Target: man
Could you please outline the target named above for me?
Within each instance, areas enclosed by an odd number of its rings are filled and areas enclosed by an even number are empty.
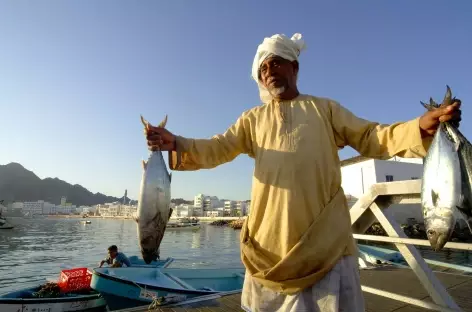
[[[245,222],[241,234],[241,256],[246,272],[241,305],[247,311],[364,311],[364,302],[360,285],[356,244],[353,238],[347,202],[341,186],[341,176],[338,149],[348,145],[364,156],[380,159],[395,157],[423,157],[428,149],[439,122],[450,120],[460,121],[460,100],[450,107],[438,109],[406,122],[383,125],[358,118],[334,100],[302,94],[297,90],[298,56],[305,46],[299,33],[290,39],[283,35],[275,35],[264,40],[257,50],[253,65],[252,75],[258,85],[263,105],[248,110],[224,133],[208,139],[194,139],[177,136],[162,128],[154,127],[145,131],[150,149],[169,150],[169,165],[172,170],[193,170],[213,168],[227,162],[244,153],[255,159],[255,166],[251,198],[251,213]]]
[[[99,267],[102,267],[104,263],[106,263],[112,267],[122,267],[124,263],[127,267],[128,267],[132,266],[129,260],[126,256],[126,255],[121,252],[118,252],[118,249],[116,245],[113,245],[108,248],[108,257],[100,262]]]

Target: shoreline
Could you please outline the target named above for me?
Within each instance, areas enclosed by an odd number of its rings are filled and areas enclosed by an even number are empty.
[[[127,216],[89,216],[85,218],[79,215],[44,215],[45,218],[49,218],[80,219],[133,219],[133,217]],[[244,220],[248,217],[246,216],[242,216],[244,217],[193,217],[199,220],[201,222],[211,222],[223,220],[224,221],[229,221]],[[177,220],[185,217],[171,217],[170,220]]]

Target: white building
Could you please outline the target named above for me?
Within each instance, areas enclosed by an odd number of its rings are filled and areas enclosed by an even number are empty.
[[[76,205],[74,205],[66,203],[65,205],[59,205],[55,206],[55,213],[58,214],[70,214],[75,211],[76,207]]]
[[[223,217],[224,215],[224,207],[219,207],[221,208],[215,208],[211,210],[208,210],[204,212],[204,216],[209,217]]]
[[[100,204],[96,206],[96,210],[101,216],[114,217],[118,216],[129,217],[133,217],[136,215],[137,211],[137,205],[123,205],[122,203],[118,202],[112,202],[114,203],[110,203]]]
[[[24,214],[32,215],[51,214],[53,210],[54,212],[55,205],[48,202],[42,201],[44,200],[38,200],[40,201],[32,202],[25,202],[24,201],[22,210]],[[21,205],[15,205],[18,207]]]
[[[203,212],[202,208],[191,205],[185,204],[180,204],[182,205],[174,206],[172,216],[175,217],[199,217],[203,216]]]
[[[137,206],[135,205],[121,205],[121,209],[120,214],[122,216],[129,217],[133,217],[137,212]]]
[[[236,216],[247,216],[248,214],[247,207],[247,203],[244,201],[237,201],[236,206]]]
[[[94,207],[86,206],[81,206],[76,208],[76,212],[82,214],[89,214],[93,213],[95,209]]]
[[[22,211],[24,206],[24,203],[22,202],[16,202],[12,203],[12,209],[16,211]]]
[[[215,196],[210,196],[202,194],[199,194],[194,197],[194,207],[198,207],[202,209],[202,211],[206,211],[211,210],[217,207],[221,207],[222,206],[222,202]]]
[[[236,214],[236,206],[237,202],[233,200],[228,200],[224,202],[224,215],[227,216],[235,216]]]
[[[421,158],[411,159],[397,157],[387,160],[377,160],[360,156],[358,156],[341,161],[342,186],[351,207],[356,201],[356,200],[369,190],[370,186],[376,183],[408,180],[415,179],[421,179],[423,172],[423,164]],[[420,204],[411,205],[406,204],[404,205],[393,205],[389,208],[392,210],[397,222],[406,223],[406,218],[415,218],[418,222],[423,220]]]

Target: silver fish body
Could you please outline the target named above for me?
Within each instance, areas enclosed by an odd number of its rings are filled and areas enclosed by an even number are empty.
[[[172,213],[170,206],[171,200],[171,175],[168,171],[161,151],[152,151],[147,162],[143,162],[143,170],[136,218],[139,244],[143,260],[148,264],[160,258],[160,245],[164,235],[167,224]],[[167,121],[167,116],[159,126],[164,128]],[[150,124],[141,117],[143,123],[146,127]]]
[[[456,215],[455,210],[460,205],[462,192],[461,173],[459,159],[457,151],[457,144],[451,140],[448,134],[446,125],[441,124],[434,138],[424,162],[424,170],[422,182],[421,198],[425,227],[428,239],[433,250],[437,251],[442,249],[450,238],[454,229],[456,221]]]
[[[458,150],[459,151],[460,143],[457,138],[456,127],[448,122],[445,122],[440,124],[424,160],[424,169],[422,181],[421,197],[421,201],[426,232],[428,239],[433,250],[440,251],[449,240],[455,227],[458,210],[463,201],[463,190],[461,166]],[[441,107],[451,105],[453,101],[450,89],[448,86],[447,91]],[[440,107],[431,98],[429,106],[423,103],[421,104],[429,110]]]

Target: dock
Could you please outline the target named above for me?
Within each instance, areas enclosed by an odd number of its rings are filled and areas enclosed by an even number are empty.
[[[472,312],[472,273],[469,266],[461,271],[456,270],[461,266],[444,263],[437,265],[425,261],[415,246],[430,246],[428,241],[423,239],[409,239],[388,208],[393,204],[420,204],[421,180],[409,180],[374,184],[350,209],[351,222],[355,239],[388,243],[395,245],[408,266],[404,265],[398,265],[388,261],[372,261],[366,258],[359,257],[361,269],[361,283],[367,312],[384,312],[459,311]],[[196,298],[188,301],[155,308],[151,311],[167,312],[192,311],[210,312],[215,311],[244,311],[241,307],[241,292],[237,293],[217,295]],[[363,234],[375,222],[379,222],[388,236],[376,236]],[[448,242],[443,248],[472,251],[472,244],[453,242]],[[119,312],[140,312],[149,311],[148,305],[142,307],[124,310]]]
[[[382,266],[377,268],[361,270],[361,282],[364,288],[370,290],[375,289],[391,293],[393,297],[398,296],[403,296],[420,300],[426,303],[433,303],[431,298],[411,269],[406,269],[389,266]],[[122,310],[118,312],[142,312],[146,311],[167,312],[222,312],[245,311],[241,309],[241,293],[236,294],[226,295],[218,298],[183,304],[174,304],[167,307],[161,307],[152,310],[148,310],[148,305],[137,308]],[[434,271],[434,273],[444,286],[459,306],[461,310],[465,312],[472,311],[472,276],[438,271]],[[414,312],[431,311],[430,309],[422,308],[397,300],[378,295],[364,291],[364,295],[366,312]]]

